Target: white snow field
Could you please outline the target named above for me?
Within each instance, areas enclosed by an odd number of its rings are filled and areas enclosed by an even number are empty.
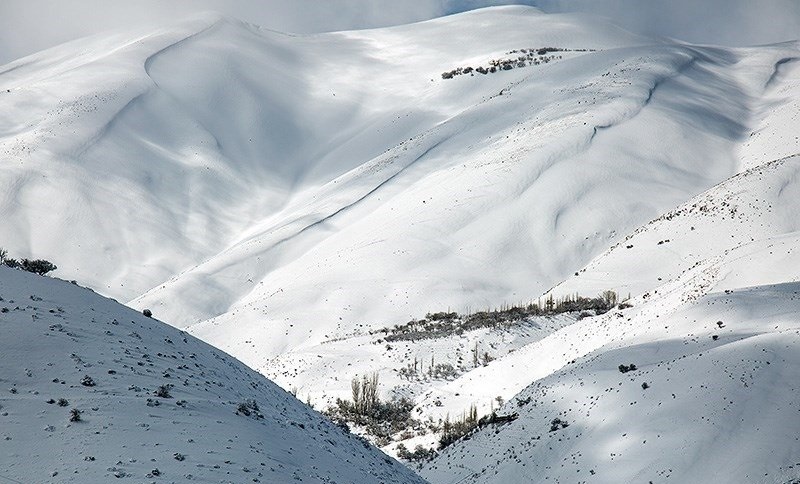
[[[30,483],[74,483],[128,482],[277,483],[281,482],[350,483],[400,483],[423,482],[407,468],[336,426],[242,363],[185,333],[100,296],[90,290],[58,280],[0,267],[0,386],[0,481]],[[255,400],[259,409],[248,416],[236,412],[240,404]],[[80,422],[69,421],[73,409],[80,410]],[[167,386],[167,398],[154,394],[162,386]]]
[[[768,87],[759,119],[740,153],[746,170],[638,229],[574,276],[552,290],[553,294],[590,291],[609,286],[633,293],[633,307],[577,322],[480,370],[463,376],[433,395],[451,409],[499,394],[511,399],[498,413],[519,415],[512,423],[489,427],[452,446],[425,468],[421,475],[436,483],[475,482],[617,482],[790,483],[800,479],[800,404],[797,399],[800,364],[800,239],[797,214],[800,209],[800,141],[797,135],[800,63],[783,61]],[[569,427],[550,430],[554,418],[568,421]],[[638,370],[622,373],[617,366],[634,363]]]
[[[449,307],[460,310],[529,300],[573,273],[629,231],[735,173],[740,168],[735,153],[748,131],[752,103],[789,47],[742,50],[697,47],[637,37],[590,16],[544,14],[530,7],[497,7],[389,29],[306,36],[279,34],[218,16],[204,16],[161,31],[95,37],[74,42],[5,65],[0,76],[0,140],[3,159],[0,239],[12,253],[56,258],[61,271],[110,296],[153,310],[162,320],[191,331],[258,368],[292,349]],[[563,59],[488,75],[474,74],[441,79],[441,72],[519,55],[508,51],[543,47],[598,50],[554,52]]]
[[[209,13],[156,31],[121,32],[82,39],[0,66],[0,244],[16,257],[48,257],[60,267],[55,275],[75,280],[215,345],[320,409],[351,395],[350,379],[378,371],[382,398],[409,397],[419,421],[455,418],[475,404],[481,416],[495,410],[518,419],[485,428],[448,448],[420,471],[430,482],[736,482],[784,484],[800,477],[798,378],[800,191],[800,46],[797,42],[747,48],[704,46],[634,35],[594,16],[544,13],[532,7],[507,6],[483,9],[406,26],[313,35],[283,34]],[[594,296],[607,289],[629,297],[632,307],[580,319],[577,314],[528,317],[514,324],[411,340],[388,341],[386,329],[439,311],[467,313],[569,295]],[[232,429],[234,403],[248,396],[217,388],[211,398],[225,428],[202,433],[243,443],[249,430]],[[184,474],[238,482],[236,459],[225,459],[217,446],[214,456],[235,464],[173,469],[179,482]],[[393,454],[398,443],[436,447],[438,434],[406,429],[380,445]],[[271,483],[306,470],[342,483],[322,466],[275,469],[285,474],[270,479],[260,462],[246,466]],[[149,463],[108,456],[102,472],[114,467],[145,475]],[[446,375],[407,374],[416,359],[427,367],[431,359],[454,368]],[[495,360],[470,365],[475,345]],[[178,412],[173,398],[147,411]],[[386,481],[410,479],[385,465]],[[88,465],[43,471],[89,472]],[[157,383],[140,383],[140,401]],[[514,67],[482,75],[492,63]],[[557,416],[570,426],[549,432]],[[633,363],[639,369],[622,374],[617,367]]]

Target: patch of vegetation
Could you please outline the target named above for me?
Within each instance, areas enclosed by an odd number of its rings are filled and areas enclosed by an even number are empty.
[[[557,417],[552,420],[550,424],[550,432],[554,432],[565,428],[569,426],[569,425],[568,421],[564,420],[561,419]]]
[[[249,399],[238,404],[236,412],[237,415],[241,415],[249,417],[251,416],[257,419],[262,419],[264,416],[260,412],[260,408],[257,402],[253,399]]]
[[[550,316],[565,313],[577,312],[584,316],[602,314],[614,308],[619,303],[616,291],[605,291],[598,296],[593,298],[575,295],[557,299],[551,294],[542,304],[532,303],[525,306],[515,306],[489,311],[482,311],[466,315],[461,315],[455,312],[440,312],[427,314],[424,319],[412,320],[407,323],[377,331],[385,334],[384,340],[388,342],[399,341],[413,341],[446,337],[483,328],[499,328],[511,326],[526,318],[534,316]]]
[[[412,402],[404,398],[396,399],[389,401],[381,401],[378,394],[379,380],[377,372],[370,375],[364,375],[360,378],[354,378],[351,382],[352,400],[337,399],[335,405],[328,408],[322,413],[339,425],[345,427],[350,423],[363,427],[368,435],[374,437],[378,446],[387,445],[391,440],[391,435],[410,428],[421,428],[421,423],[411,417],[411,411],[414,406]]]
[[[555,60],[561,59],[562,55],[547,55],[558,52],[583,52],[594,51],[591,49],[571,49],[552,47],[540,47],[542,48],[518,49],[507,52],[505,58],[492,59],[484,66],[480,66],[476,68],[469,66],[463,67],[459,67],[441,74],[442,79],[451,79],[457,76],[466,74],[473,75],[477,73],[484,75],[528,66],[535,66],[548,63]]]
[[[448,414],[442,426],[442,430],[439,442],[439,450],[443,449],[470,433],[478,427],[479,423],[477,415],[477,407],[473,404],[467,413],[466,411],[459,419],[451,422]]]
[[[19,260],[9,257],[7,249],[0,248],[0,265],[4,265],[11,268],[19,269],[41,275],[44,275],[57,269],[57,266],[49,261],[42,259],[30,259],[24,258]]]
[[[477,406],[471,405],[469,410],[463,413],[459,419],[451,422],[448,415],[442,425],[441,430],[441,435],[439,441],[439,450],[443,449],[462,438],[468,439],[470,434],[477,429],[490,425],[497,425],[507,423],[517,419],[519,414],[498,415],[494,410],[491,414],[482,417],[478,420],[477,413]],[[501,403],[500,399],[497,403]]]
[[[397,447],[397,454],[400,459],[420,465],[433,459],[437,454],[435,450],[431,449],[427,449],[420,445],[416,446],[413,452],[409,451],[404,444],[400,443]]]
[[[161,398],[171,398],[170,390],[173,386],[171,384],[167,384],[165,385],[161,385],[155,390],[154,395]]]

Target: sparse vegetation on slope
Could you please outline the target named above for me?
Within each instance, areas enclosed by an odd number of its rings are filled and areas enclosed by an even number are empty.
[[[514,306],[497,310],[482,311],[466,315],[462,315],[455,312],[440,312],[427,314],[425,318],[377,331],[385,334],[384,340],[389,342],[402,340],[413,341],[424,339],[448,337],[483,328],[496,328],[515,324],[524,319],[533,316],[549,316],[566,313],[577,312],[587,317],[605,313],[616,306],[618,302],[617,292],[609,290],[594,298],[575,295],[557,298],[551,295],[541,304],[533,303],[526,306]]]
[[[404,398],[388,401],[382,401],[378,396],[379,378],[377,373],[352,379],[352,401],[337,399],[336,404],[325,410],[324,414],[340,425],[355,425],[363,428],[366,434],[374,439],[381,446],[389,443],[393,434],[410,429],[421,429],[423,424],[412,418],[411,411],[414,406],[412,402]]]
[[[476,68],[469,66],[463,67],[459,67],[441,74],[442,79],[451,79],[457,76],[478,73],[484,75],[529,66],[537,66],[541,64],[546,64],[552,61],[562,59],[562,55],[549,55],[547,54],[558,52],[590,52],[594,49],[571,49],[552,47],[543,47],[541,48],[519,49],[512,50],[506,53],[507,57],[494,59],[490,60],[485,66],[479,66]]]
[[[0,248],[0,265],[4,265],[11,268],[24,270],[25,271],[35,273],[40,275],[44,275],[57,269],[57,266],[48,260],[40,259],[29,259],[25,258],[18,260],[19,259],[9,258],[7,249]]]

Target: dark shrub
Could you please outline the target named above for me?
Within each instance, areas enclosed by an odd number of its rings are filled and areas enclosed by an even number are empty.
[[[397,446],[397,454],[399,458],[411,462],[418,463],[420,464],[432,460],[436,456],[436,452],[432,449],[427,449],[418,444],[413,452],[411,452],[402,443]]]
[[[162,398],[171,398],[170,390],[172,386],[173,385],[166,384],[168,385],[162,385],[157,388],[155,392],[154,391],[155,396]]]
[[[555,418],[551,421],[550,432],[554,432],[560,429],[561,429],[565,428],[569,426],[569,424],[566,420],[562,420],[559,418]]]
[[[57,266],[46,260],[40,259],[32,260],[26,259],[22,259],[19,265],[23,270],[41,275],[44,275],[52,271],[57,269]]]
[[[259,404],[253,399],[249,399],[245,401],[238,404],[237,409],[235,413],[239,415],[252,416],[258,419],[263,418],[263,416],[260,412]]]

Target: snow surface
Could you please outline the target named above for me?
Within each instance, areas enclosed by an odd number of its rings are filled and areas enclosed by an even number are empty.
[[[548,15],[529,7],[494,7],[401,27],[305,36],[278,33],[210,13],[161,30],[108,34],[75,41],[0,67],[0,244],[15,256],[50,258],[63,275],[143,310],[215,345],[321,408],[349,394],[350,378],[379,370],[383,397],[412,397],[419,419],[459,415],[474,404],[482,415],[495,408],[498,396],[507,402],[500,413],[520,413],[517,421],[484,430],[448,449],[421,472],[432,482],[784,482],[797,477],[797,382],[798,200],[800,49],[797,43],[734,49],[639,37],[588,15]],[[468,312],[538,300],[543,294],[594,296],[608,288],[630,297],[634,307],[580,320],[571,315],[527,319],[515,327],[387,346],[377,331],[437,311]],[[441,72],[516,56],[515,49],[566,47],[552,62],[490,74],[442,79]],[[398,370],[432,356],[459,369],[453,379],[403,379]],[[476,369],[465,363],[476,342],[498,359]],[[435,445],[435,434],[407,438],[407,444]],[[231,400],[214,408],[229,426]],[[570,427],[548,433],[554,417],[569,420]],[[110,449],[105,472],[126,457]],[[616,366],[631,363],[640,369],[623,375]]]
[[[95,483],[116,481],[234,483],[252,482],[387,483],[423,482],[405,467],[336,426],[242,363],[185,333],[100,296],[90,290],[66,282],[0,267],[0,386],[0,480],[12,482]],[[257,401],[264,418],[235,414],[239,404],[251,399]],[[168,399],[153,395],[160,385],[171,385]],[[70,422],[71,409],[81,410],[81,421]],[[86,375],[94,379],[93,387],[80,384]],[[67,402],[63,407],[56,402],[63,397]]]
[[[3,158],[0,238],[13,254],[56,258],[61,271],[110,296],[152,309],[159,317],[233,353],[257,369],[293,349],[449,307],[460,310],[529,300],[574,272],[630,230],[737,172],[737,142],[746,135],[750,96],[757,96],[781,53],[765,48],[755,65],[747,52],[664,43],[636,36],[589,16],[545,14],[527,7],[501,7],[476,11],[403,27],[307,36],[284,35],[216,16],[202,16],[169,29],[89,38],[22,59],[3,68],[0,131]],[[563,52],[563,60],[494,74],[441,79],[441,72],[506,56],[510,50],[542,46],[600,50],[596,52]]]
[[[423,470],[422,475],[434,483],[476,482],[624,482],[785,483],[800,475],[797,465],[800,424],[796,382],[800,376],[799,345],[800,283],[788,283],[733,290],[729,293],[714,291],[673,312],[662,312],[657,304],[645,304],[641,310],[624,310],[621,317],[610,316],[587,332],[573,332],[571,342],[576,346],[595,344],[591,335],[601,330],[606,345],[530,385],[499,411],[504,414],[517,413],[519,417],[508,425],[492,426],[449,448]],[[567,429],[549,431],[554,417],[569,422]],[[616,367],[634,363],[638,370],[623,374]],[[535,354],[528,364],[536,366]]]
[[[633,293],[633,307],[577,322],[496,362],[490,374],[469,373],[435,395],[448,408],[463,406],[467,401],[454,393],[453,388],[481,389],[483,400],[494,394],[517,394],[498,412],[520,416],[510,424],[484,429],[446,450],[421,472],[432,482],[720,482],[787,483],[800,478],[797,456],[800,451],[797,385],[800,368],[800,234],[796,216],[800,202],[798,179],[800,160],[798,143],[796,115],[800,86],[797,63],[781,62],[768,86],[758,123],[740,151],[746,170],[645,225],[551,291],[555,294],[581,293],[609,286]],[[567,428],[550,432],[554,417],[570,422]],[[621,374],[618,365],[636,364],[638,370]]]

